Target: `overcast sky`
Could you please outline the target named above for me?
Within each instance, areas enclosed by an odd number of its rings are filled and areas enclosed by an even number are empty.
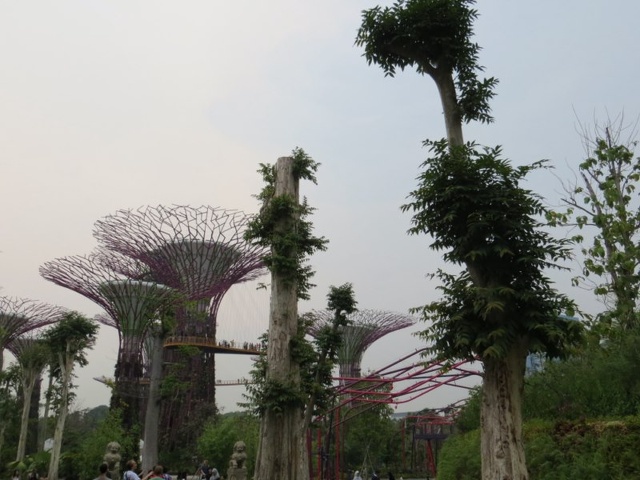
[[[305,183],[301,189],[315,208],[315,232],[330,239],[329,250],[314,257],[317,287],[301,310],[324,307],[328,286],[353,282],[360,307],[403,312],[437,298],[434,283],[425,276],[441,264],[439,256],[428,249],[429,238],[406,236],[410,218],[399,208],[415,185],[419,165],[427,155],[421,141],[445,136],[441,109],[434,82],[409,70],[390,79],[378,68],[367,65],[354,41],[363,9],[375,6],[374,2],[335,0],[312,2],[292,0],[210,2],[68,0],[63,2],[1,0],[0,7],[0,280],[3,295],[31,298],[71,308],[92,316],[101,308],[80,296],[39,277],[38,266],[57,257],[89,253],[94,247],[93,222],[120,209],[159,204],[206,205],[255,212],[259,206],[253,196],[261,187],[258,163],[272,163],[299,145],[321,164],[317,186]],[[465,137],[487,145],[503,144],[505,155],[519,165],[548,157],[563,177],[576,168],[584,153],[575,124],[624,112],[631,122],[640,114],[640,63],[638,59],[640,2],[629,0],[539,0],[535,2],[489,0],[480,2],[476,33],[487,75],[501,79],[493,105],[495,123],[488,126],[466,126]],[[252,342],[267,326],[265,295],[242,287],[230,297],[219,320],[221,334]],[[79,371],[78,408],[108,403],[109,391],[91,378],[112,374],[117,351],[117,334],[103,326],[89,366]],[[406,330],[394,333],[374,345],[364,357],[364,369],[378,368],[422,345]],[[560,185],[551,173],[533,175],[530,185],[553,204],[558,202]],[[246,377],[250,360],[219,359],[218,378]],[[557,286],[591,310],[599,308],[589,294],[571,291],[567,276],[559,276]],[[218,388],[219,405],[229,412],[240,398],[240,387]],[[436,394],[418,406],[439,406],[462,393]]]

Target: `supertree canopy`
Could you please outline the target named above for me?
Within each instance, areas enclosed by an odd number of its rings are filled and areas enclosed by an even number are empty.
[[[191,300],[207,299],[227,290],[234,284],[256,278],[264,273],[263,257],[265,253],[264,247],[254,246],[244,240],[243,233],[250,216],[238,211],[221,209],[205,206],[197,208],[186,206],[148,206],[135,210],[121,210],[96,222],[94,233],[99,242],[107,248],[147,265],[154,280],[174,288]]]
[[[349,324],[342,329],[342,342],[338,352],[338,360],[341,378],[359,378],[361,374],[361,362],[363,354],[370,345],[380,338],[394,331],[409,327],[415,323],[415,319],[411,316],[399,313],[373,310],[359,310],[348,315]],[[313,337],[318,336],[320,331],[331,326],[334,316],[334,312],[329,310],[314,310],[304,315],[313,320],[309,332]]]
[[[103,252],[99,255],[63,257],[46,263],[40,268],[41,275],[46,279],[80,294],[92,300],[103,308],[108,314],[99,316],[97,320],[104,324],[117,327],[119,337],[119,349],[115,375],[117,384],[121,387],[119,391],[120,395],[137,394],[132,386],[138,385],[142,374],[142,347],[145,333],[160,312],[167,308],[175,298],[175,291],[161,284],[122,277],[96,259],[105,258]]]
[[[266,253],[266,248],[247,243],[242,236],[251,217],[241,212],[205,206],[197,208],[186,206],[148,206],[133,210],[121,210],[96,222],[94,233],[104,250],[114,252],[145,266],[148,278],[177,290],[187,301],[176,312],[176,326],[173,338],[184,338],[184,345],[199,348],[199,355],[188,355],[179,350],[165,351],[165,361],[169,366],[165,374],[178,380],[175,384],[192,385],[180,395],[172,396],[172,404],[165,407],[164,430],[174,430],[191,418],[191,413],[200,405],[206,408],[215,404],[215,346],[217,313],[224,294],[235,284],[255,279],[266,272],[262,259]],[[124,267],[112,261],[109,266],[126,275],[129,264]],[[207,341],[188,342],[199,337]]]
[[[15,339],[24,334],[54,323],[60,320],[68,311],[64,308],[43,303],[28,299],[24,299],[4,296],[0,296],[0,371],[2,370],[4,349],[9,347]]]

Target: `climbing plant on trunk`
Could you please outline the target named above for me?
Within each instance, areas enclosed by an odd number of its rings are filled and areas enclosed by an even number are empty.
[[[364,47],[366,60],[382,67],[386,74],[393,76],[398,68],[415,67],[419,73],[431,76],[437,86],[443,108],[447,138],[440,141],[426,141],[432,155],[423,163],[418,186],[402,209],[413,213],[411,234],[429,234],[434,238],[431,248],[443,252],[445,261],[464,268],[457,275],[439,270],[433,275],[441,280],[442,299],[417,309],[426,321],[433,322],[422,334],[432,345],[431,352],[444,359],[479,359],[484,366],[481,432],[482,450],[482,478],[486,480],[528,479],[521,429],[521,401],[526,355],[530,352],[545,352],[549,357],[563,356],[580,335],[580,323],[564,321],[559,315],[572,309],[572,303],[554,290],[543,270],[570,256],[569,243],[554,239],[543,231],[538,220],[545,212],[539,197],[519,185],[527,173],[544,164],[515,168],[502,158],[500,148],[482,148],[463,141],[462,124],[469,121],[491,122],[489,100],[494,96],[495,78],[479,79],[483,67],[478,64],[479,46],[472,42],[473,23],[477,16],[472,0],[399,0],[390,7],[365,10],[356,43]]]
[[[315,182],[315,175],[318,165],[302,149],[296,149],[291,157],[280,157],[275,165],[261,165],[261,171],[266,185],[258,197],[263,203],[260,213],[249,225],[245,237],[249,241],[271,248],[264,260],[271,273],[271,290],[270,313],[265,379],[258,401],[261,415],[260,435],[254,476],[258,480],[291,480],[308,478],[308,462],[305,445],[304,412],[305,399],[301,385],[301,364],[303,360],[295,347],[300,331],[297,303],[299,298],[308,298],[312,269],[306,262],[307,258],[316,251],[325,249],[327,240],[313,235],[311,223],[306,219],[312,210],[305,200],[299,201],[299,180],[306,179]]]

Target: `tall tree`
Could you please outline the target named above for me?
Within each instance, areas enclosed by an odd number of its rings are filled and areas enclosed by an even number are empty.
[[[489,102],[497,81],[493,78],[479,80],[478,75],[484,68],[477,64],[480,47],[471,40],[476,12],[472,0],[399,0],[393,6],[365,11],[356,42],[364,47],[366,60],[381,66],[387,75],[394,75],[396,69],[414,65],[419,73],[431,75],[437,85],[444,112],[447,140],[426,143],[433,155],[423,163],[418,188],[410,194],[410,201],[402,210],[413,212],[411,234],[428,233],[434,238],[432,249],[445,251],[444,260],[465,267],[457,276],[440,270],[434,275],[442,281],[443,299],[416,310],[433,325],[422,333],[433,345],[432,352],[445,359],[461,358],[478,359],[484,364],[482,415],[482,479],[528,479],[522,439],[521,420],[521,401],[526,355],[539,350],[550,356],[561,356],[579,336],[580,324],[562,320],[558,315],[572,306],[567,298],[555,292],[543,270],[571,254],[567,243],[555,240],[541,230],[537,217],[545,213],[538,196],[519,186],[525,175],[542,164],[515,168],[501,157],[500,148],[484,149],[463,141],[462,124],[473,120],[491,122]]]
[[[309,280],[313,272],[305,260],[316,251],[325,249],[326,239],[313,236],[311,224],[306,218],[312,210],[305,201],[299,202],[299,180],[304,179],[315,181],[315,172],[318,166],[303,150],[296,149],[291,157],[280,157],[275,165],[261,165],[261,172],[265,181],[265,187],[258,197],[263,203],[260,213],[249,225],[245,237],[255,244],[271,248],[264,260],[271,272],[271,294],[265,386],[260,399],[261,419],[259,446],[256,460],[255,479],[260,480],[291,480],[308,478],[308,462],[305,446],[304,413],[304,397],[301,390],[301,359],[293,345],[299,336],[298,298],[308,298]]]
[[[603,126],[596,125],[591,133],[583,128],[583,140],[588,157],[579,165],[579,181],[572,185],[564,184],[565,195],[563,201],[568,208],[566,212],[551,212],[550,219],[558,225],[578,226],[584,232],[574,238],[583,243],[582,252],[584,259],[582,276],[575,278],[576,283],[586,282],[587,277],[600,279],[593,282],[594,293],[603,299],[607,308],[599,317],[605,325],[615,325],[625,330],[640,328],[640,312],[638,306],[640,276],[637,272],[640,264],[640,205],[636,191],[640,178],[640,157],[636,157],[634,151],[638,143],[634,140],[623,141],[620,136],[624,130],[623,116],[616,120],[610,120]],[[585,237],[589,238],[590,245],[586,245]]]
[[[31,336],[17,337],[12,343],[11,348],[15,355],[18,364],[20,368],[20,376],[23,401],[20,433],[18,444],[16,460],[21,462],[26,454],[27,437],[29,422],[29,417],[31,406],[32,394],[37,381],[40,377],[49,360],[49,351],[43,339]]]
[[[69,396],[72,385],[73,372],[75,365],[84,366],[87,362],[85,354],[86,350],[93,347],[98,327],[95,323],[76,312],[70,312],[63,317],[58,324],[46,332],[45,337],[59,369],[61,386],[60,395],[60,403],[54,435],[54,439],[49,467],[48,476],[49,480],[58,480],[58,473],[63,433],[69,406]]]

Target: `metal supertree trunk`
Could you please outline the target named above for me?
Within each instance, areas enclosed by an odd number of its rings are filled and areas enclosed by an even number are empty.
[[[361,363],[363,354],[370,345],[380,338],[394,331],[408,327],[415,323],[415,318],[400,313],[372,310],[359,310],[348,315],[349,324],[342,331],[342,342],[338,352],[339,374],[340,378],[359,378],[361,374]],[[314,320],[308,334],[316,337],[323,328],[330,328],[334,317],[334,312],[327,310],[314,310],[304,315]]]
[[[103,253],[99,255],[63,257],[46,263],[39,270],[44,278],[87,297],[102,307],[108,314],[96,317],[102,323],[117,328],[119,339],[118,357],[115,374],[116,384],[119,395],[140,397],[140,382],[143,371],[143,361],[142,350],[145,333],[157,316],[158,312],[173,298],[173,290],[161,284],[128,278],[118,274],[99,260],[105,258]]]
[[[148,206],[135,210],[121,210],[96,222],[94,234],[103,247],[145,265],[151,278],[175,289],[190,301],[176,312],[176,336],[205,337],[215,343],[217,311],[224,295],[232,285],[257,278],[266,272],[262,261],[267,249],[247,243],[242,236],[251,217],[241,212],[204,206],[197,208],[186,206]],[[166,351],[165,361],[171,365],[183,364],[182,370],[166,373],[178,376],[180,382],[188,382],[191,386],[165,406],[164,429],[173,431],[190,420],[192,412],[198,408],[207,408],[215,403],[215,361],[213,352],[203,347],[198,355],[189,357],[178,351]],[[125,272],[116,265],[115,269]]]
[[[3,296],[0,296],[0,371],[2,370],[4,349],[9,347],[15,339],[24,334],[54,323],[60,320],[68,311],[64,308],[43,303],[34,300]]]

